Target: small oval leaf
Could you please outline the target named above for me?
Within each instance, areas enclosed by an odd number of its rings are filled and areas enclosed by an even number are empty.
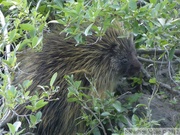
[[[57,73],[58,72],[54,73],[50,81],[50,87],[52,87],[57,77]]]

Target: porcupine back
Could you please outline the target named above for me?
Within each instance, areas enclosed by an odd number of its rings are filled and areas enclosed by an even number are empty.
[[[28,51],[20,56],[21,67],[20,65],[21,73],[17,79],[22,81],[28,79],[33,79],[33,84],[29,89],[32,94],[36,91],[41,92],[41,90],[37,88],[37,85],[48,85],[53,74],[56,72],[58,73],[55,84],[54,85],[60,87],[59,91],[52,96],[53,99],[59,98],[59,100],[51,101],[46,106],[41,109],[43,115],[42,120],[38,125],[36,130],[34,132],[39,135],[73,135],[79,132],[83,132],[83,126],[77,126],[76,118],[80,116],[81,111],[81,107],[75,103],[71,103],[67,102],[67,82],[64,78],[64,75],[68,75],[73,74],[76,80],[82,80],[82,86],[88,87],[89,83],[86,77],[93,78],[96,82],[96,88],[99,94],[103,99],[104,95],[104,91],[107,90],[113,91],[116,88],[118,80],[124,76],[129,76],[133,75],[140,70],[140,64],[136,57],[136,53],[132,38],[128,37],[118,38],[124,35],[119,25],[115,25],[113,28],[109,28],[103,37],[99,41],[95,35],[87,37],[86,41],[86,45],[75,46],[76,42],[74,39],[69,39],[65,40],[65,34],[60,34],[56,31],[50,32],[52,33],[47,33],[44,39],[44,44],[43,48],[41,52],[34,52]],[[19,113],[24,113],[24,109],[19,109]],[[86,91],[86,94],[93,94],[93,93]]]

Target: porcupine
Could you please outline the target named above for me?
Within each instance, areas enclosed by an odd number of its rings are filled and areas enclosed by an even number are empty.
[[[28,51],[23,54],[20,58],[21,65],[20,66],[21,71],[22,71],[17,80],[20,80],[19,83],[27,79],[32,79],[33,83],[28,90],[30,90],[32,95],[35,91],[42,92],[36,85],[48,85],[51,77],[56,71],[58,75],[54,84],[56,86],[60,87],[59,91],[52,96],[52,100],[58,98],[58,100],[50,101],[46,106],[41,109],[42,113],[42,121],[37,125],[37,129],[34,130],[34,133],[38,135],[74,135],[78,132],[83,132],[83,126],[78,126],[76,119],[80,116],[81,112],[81,108],[79,104],[67,102],[67,92],[68,94],[67,86],[68,88],[67,82],[64,78],[65,75],[73,74],[75,79],[82,81],[81,86],[85,87],[89,87],[89,81],[87,80],[87,76],[96,80],[96,88],[101,98],[104,98],[104,91],[108,90],[112,91],[116,89],[119,78],[120,79],[124,76],[131,76],[140,70],[141,65],[137,58],[136,53],[135,47],[131,36],[121,37],[119,36],[124,36],[122,30],[119,25],[115,25],[108,29],[105,34],[101,39],[97,40],[97,37],[93,35],[86,37],[86,45],[81,45],[75,46],[76,42],[73,38],[65,39],[65,34],[60,34],[55,30],[49,33],[47,33],[44,39],[44,44],[43,48],[41,52],[34,52]],[[23,109],[19,109],[18,112],[23,114]],[[92,93],[86,90],[86,94],[92,94]]]

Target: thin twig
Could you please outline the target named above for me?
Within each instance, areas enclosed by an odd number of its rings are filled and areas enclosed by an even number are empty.
[[[171,62],[169,62],[168,65],[168,73],[171,81],[177,86],[179,85],[174,81],[174,80],[172,76],[171,70],[172,72],[171,68],[172,68]]]
[[[92,110],[85,106],[83,106],[83,108],[90,112],[95,118],[99,123],[101,125],[101,129],[102,129],[104,135],[107,135],[106,131],[102,123],[98,117],[96,116]]]
[[[139,56],[138,55],[138,59],[141,61],[150,63],[163,64],[165,65],[169,63],[169,61],[161,62],[163,61],[156,61],[149,59],[143,58]],[[176,61],[171,61],[171,64],[180,64],[179,60],[174,60]]]
[[[159,55],[167,52],[166,50],[162,50],[158,49],[159,50],[155,49],[151,49],[147,50],[140,49],[138,50],[137,51],[138,55],[146,54],[150,55],[154,55],[154,51],[155,52]],[[176,49],[174,53],[175,55],[180,56],[180,49]]]
[[[158,81],[157,83],[158,83],[160,87],[163,87],[170,92],[176,94],[180,95],[180,92],[171,87],[170,85],[166,84],[163,83]],[[146,77],[148,79],[152,78],[151,77],[149,73],[142,67],[141,70],[142,72]]]
[[[146,71],[142,65],[141,69],[141,73],[142,72],[148,80],[149,78],[150,80],[151,76],[147,71],[147,69]]]
[[[162,87],[166,88],[166,90],[167,90],[171,93],[173,93],[177,95],[177,94],[180,95],[180,91],[176,90],[169,85],[167,84],[161,83],[163,82],[158,82],[158,84]]]

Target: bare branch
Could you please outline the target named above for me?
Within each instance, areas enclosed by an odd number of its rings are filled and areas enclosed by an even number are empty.
[[[146,50],[141,49],[137,50],[138,55],[146,54],[150,55],[154,55],[154,53],[159,54],[165,53],[166,51],[167,50],[162,50],[152,49]],[[175,55],[180,56],[180,50],[178,49],[176,49],[174,53]]]
[[[149,59],[143,58],[139,56],[138,55],[138,59],[141,61],[147,62],[150,63],[162,64],[166,64],[164,65],[169,64],[169,62],[170,61],[164,61],[166,62],[160,61],[156,61]],[[174,60],[176,61],[171,61],[170,63],[172,64],[176,64],[180,63],[179,60]]]
[[[160,86],[165,88],[171,93],[173,93],[177,95],[177,94],[180,95],[180,91],[174,89],[174,88],[167,84],[161,83],[163,82],[158,82]]]

